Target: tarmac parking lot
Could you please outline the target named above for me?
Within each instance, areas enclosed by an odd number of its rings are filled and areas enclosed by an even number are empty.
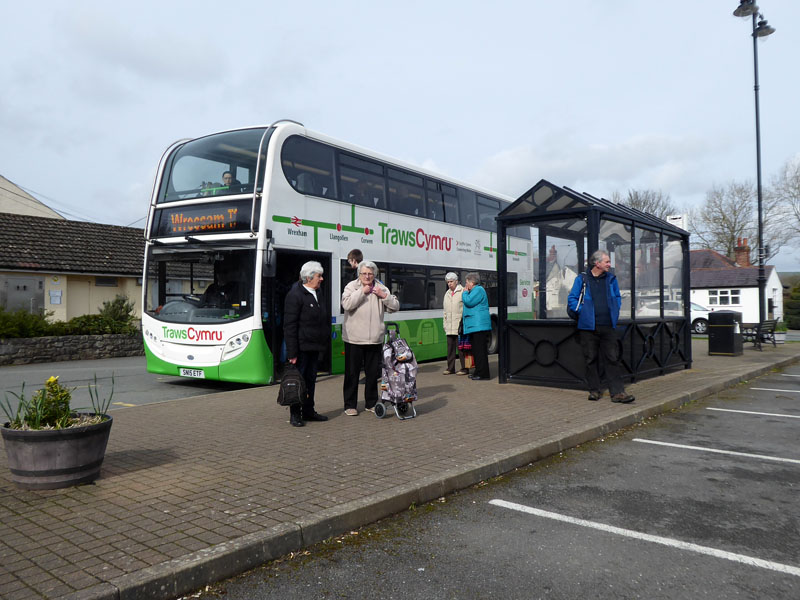
[[[438,598],[760,598],[786,599],[800,597],[800,543],[797,495],[800,484],[800,366],[794,365],[781,373],[772,373],[554,457],[495,480],[361,530],[356,534],[318,545],[297,560],[276,563],[216,586],[205,598],[380,597],[428,598],[435,591]]]
[[[783,373],[770,374],[654,420],[651,425],[633,428],[601,444],[593,444],[579,457],[569,457],[575,469],[561,467],[544,480],[535,477],[511,494],[498,494],[489,504],[516,514],[503,528],[508,532],[537,530],[528,541],[538,545],[536,568],[542,574],[559,573],[577,595],[596,589],[596,597],[669,598],[796,598],[800,592],[800,554],[797,495],[800,484],[800,370],[795,367]],[[570,549],[558,559],[538,558],[555,557],[558,546]],[[588,576],[582,566],[591,565],[596,574]],[[569,571],[582,573],[578,578],[568,576]],[[548,584],[558,590],[556,580]]]

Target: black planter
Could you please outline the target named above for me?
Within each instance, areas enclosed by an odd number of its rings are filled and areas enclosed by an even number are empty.
[[[56,489],[94,481],[99,476],[113,420],[110,416],[104,421],[97,424],[58,430],[18,430],[3,426],[0,430],[3,438],[12,480],[22,489]]]

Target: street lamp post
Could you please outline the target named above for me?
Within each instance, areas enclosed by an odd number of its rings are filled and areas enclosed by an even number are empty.
[[[763,219],[762,196],[760,133],[758,63],[757,41],[759,37],[765,37],[775,32],[775,28],[769,26],[766,20],[760,12],[754,0],[740,0],[740,4],[733,13],[736,17],[745,17],[752,16],[752,29],[754,64],[754,83],[755,105],[757,180],[758,239],[758,278],[759,300],[759,321],[763,322],[766,318],[766,299],[765,250],[763,235]]]

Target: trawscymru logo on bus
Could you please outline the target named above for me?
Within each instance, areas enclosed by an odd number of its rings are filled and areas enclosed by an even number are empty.
[[[203,341],[222,341],[222,331],[217,330],[199,329],[194,327],[190,327],[186,330],[180,329],[173,329],[166,326],[162,326],[163,336],[165,339],[178,340]]]
[[[400,230],[389,227],[387,223],[379,222],[378,224],[381,229],[381,242],[387,244],[413,247],[417,247],[427,250],[438,250],[451,251],[454,238],[426,233],[423,228],[419,228],[415,231],[411,230]]]

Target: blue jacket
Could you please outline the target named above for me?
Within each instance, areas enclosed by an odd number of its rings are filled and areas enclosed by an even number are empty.
[[[616,328],[621,306],[621,296],[616,277],[613,273],[607,272],[605,279],[608,303],[613,328]],[[579,316],[577,324],[578,329],[586,330],[595,331],[595,318],[594,305],[590,291],[591,287],[587,281],[583,304],[579,312]],[[582,273],[576,277],[568,298],[568,306],[573,310],[577,310],[577,305],[583,282],[584,277],[588,277],[586,273]]]
[[[463,329],[464,334],[480,331],[487,331],[491,330],[491,320],[489,309],[488,297],[483,287],[479,285],[475,285],[471,290],[463,290],[462,295],[463,308],[462,319],[464,324]]]

